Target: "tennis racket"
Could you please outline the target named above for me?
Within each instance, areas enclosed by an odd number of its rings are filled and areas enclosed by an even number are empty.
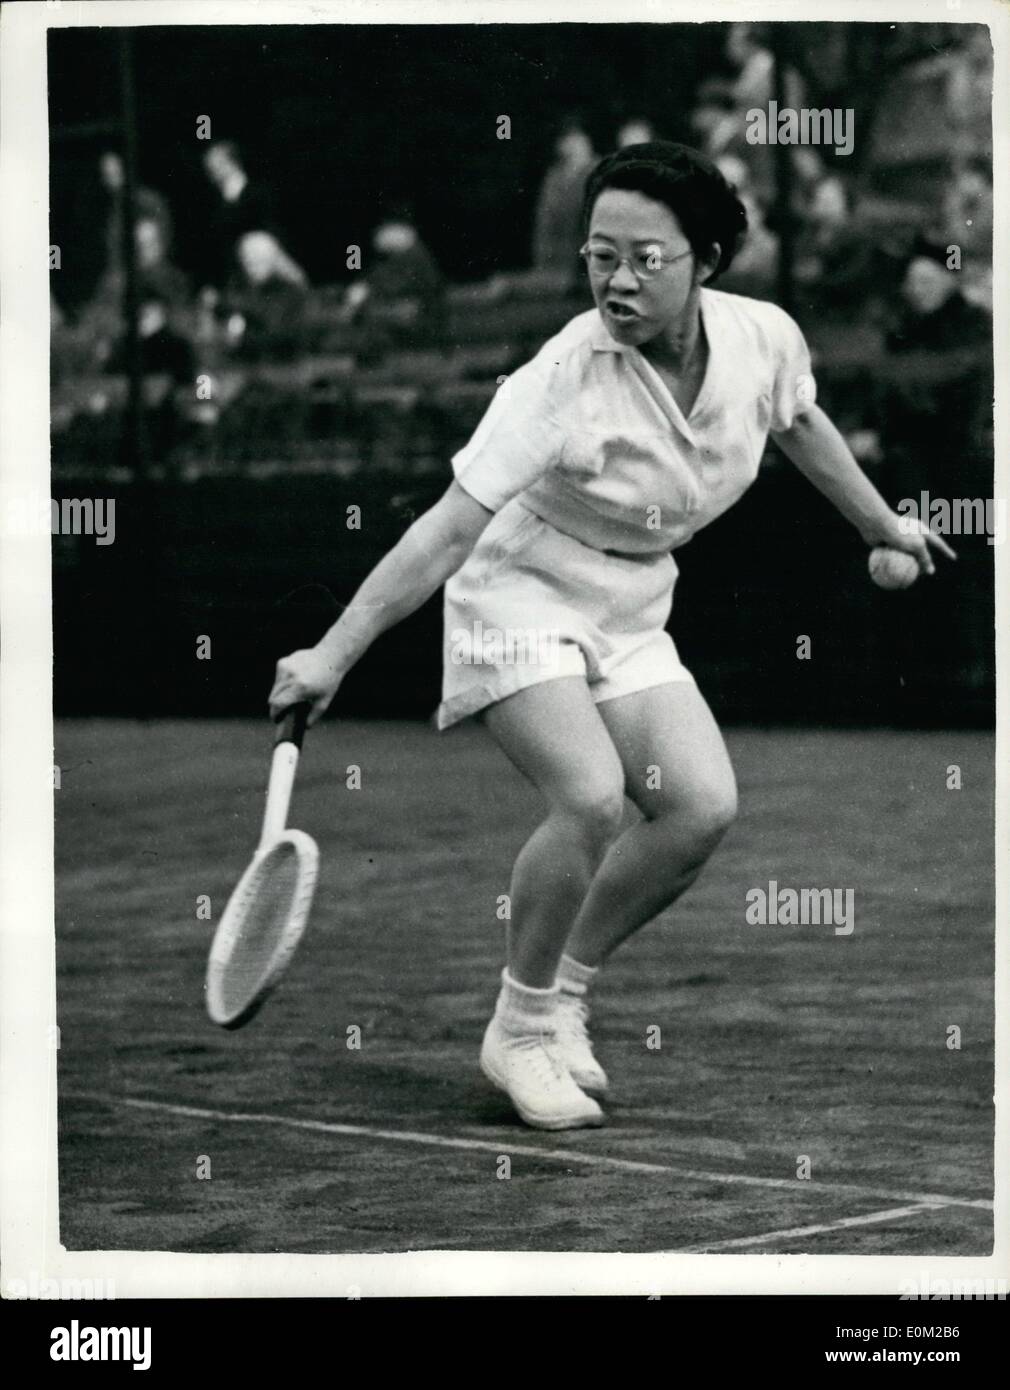
[[[261,836],[255,854],[232,893],[216,931],[209,958],[205,986],[207,1011],[212,1021],[228,1029],[236,1029],[252,1019],[277,984],[288,965],[307,924],[317,877],[319,853],[315,841],[303,831],[286,829],[288,810],[310,705],[302,702],[288,710],[278,727],[273,750]]]

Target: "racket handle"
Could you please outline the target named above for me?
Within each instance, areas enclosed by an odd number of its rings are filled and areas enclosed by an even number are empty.
[[[308,702],[301,702],[290,707],[279,722],[274,742],[275,747],[282,743],[287,742],[293,743],[297,749],[301,748],[306,730],[308,717],[311,707]]]
[[[310,707],[309,703],[301,702],[288,709],[279,723],[274,742],[263,822],[261,831],[260,848],[269,845],[281,835],[286,827],[287,815]]]

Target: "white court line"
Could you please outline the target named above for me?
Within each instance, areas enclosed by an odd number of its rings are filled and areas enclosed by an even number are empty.
[[[898,1192],[849,1184],[818,1183],[806,1180],[696,1170],[565,1149],[549,1149],[512,1142],[508,1137],[497,1141],[444,1136],[407,1130],[389,1130],[366,1126],[259,1113],[231,1112],[139,1098],[84,1092],[65,1093],[63,1100],[97,1102],[114,1108],[120,1106],[153,1110],[187,1117],[225,1122],[265,1124],[315,1132],[463,1150],[524,1155],[535,1159],[613,1168],[621,1171],[673,1175],[683,1180],[789,1190],[796,1193],[798,1188],[825,1194],[881,1197],[924,1208],[953,1206],[992,1211],[993,1203],[985,1199],[968,1199],[939,1194]]]
[[[746,1247],[772,1241],[806,1237],[857,1226],[873,1224],[928,1212],[935,1212],[944,1209],[939,1203],[930,1202],[911,1205],[839,1219],[829,1223],[776,1230],[753,1235],[727,1239],[661,1252],[665,1254],[685,1254],[708,1253]]]

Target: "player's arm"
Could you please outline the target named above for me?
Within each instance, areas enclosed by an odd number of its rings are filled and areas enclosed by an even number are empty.
[[[814,403],[798,414],[788,430],[771,433],[775,442],[808,480],[816,486],[856,528],[869,546],[883,545],[909,553],[917,560],[921,572],[932,574],[935,569],[930,546],[954,560],[954,553],[944,540],[927,529],[909,531],[902,517],[892,510],[857,462],[842,435],[822,409]]]
[[[382,558],[363,582],[345,611],[314,648],[296,651],[278,662],[275,682],[269,696],[270,714],[275,719],[290,705],[307,700],[313,705],[309,723],[315,722],[328,706],[344,677],[379,635],[418,609],[463,563],[493,514],[472,497],[454,480],[440,500],[413,523],[397,544]]]

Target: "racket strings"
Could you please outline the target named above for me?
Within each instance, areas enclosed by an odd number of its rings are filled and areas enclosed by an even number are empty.
[[[264,861],[261,873],[252,881],[237,922],[230,957],[220,979],[222,1002],[227,1010],[242,1008],[272,972],[278,950],[283,944],[288,925],[299,899],[300,860],[293,846],[286,846],[285,852],[272,855]]]

